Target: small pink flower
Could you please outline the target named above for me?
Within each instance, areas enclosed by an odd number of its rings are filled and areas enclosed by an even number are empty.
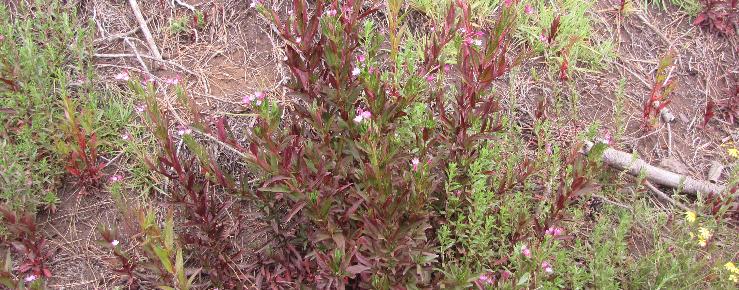
[[[111,240],[111,245],[115,247],[116,246],[120,243],[119,242],[118,240],[113,240],[112,242]]]
[[[530,258],[531,256],[531,252],[527,245],[523,245],[521,249],[521,252],[526,258]]]
[[[332,9],[325,11],[325,15],[329,16],[330,17],[334,17],[337,13],[337,11],[333,9]]]
[[[552,147],[551,143],[547,143],[545,146],[545,150],[548,155],[552,155],[553,153]]]
[[[125,178],[122,175],[118,174],[116,175],[114,175],[109,178],[109,180],[112,182],[116,182],[121,181]]]
[[[490,285],[495,283],[495,278],[493,277],[491,277],[485,274],[482,274],[478,279],[481,283]]]
[[[254,104],[257,106],[261,105],[262,102],[265,98],[266,94],[263,92],[259,91],[254,94],[255,98],[255,100]]]
[[[418,158],[413,158],[411,161],[412,166],[413,170],[414,171],[418,171],[418,167],[420,162]]]
[[[562,234],[563,233],[563,229],[558,227],[551,227],[545,231],[546,236],[547,235],[550,235],[556,237]]]
[[[546,43],[548,42],[547,37],[543,34],[542,33],[539,37],[539,40]]]
[[[478,46],[482,46],[483,43],[482,40],[478,39],[475,39],[473,42],[474,45]]]
[[[368,69],[368,73],[370,74],[374,74],[376,71],[375,67],[369,67]]]
[[[297,37],[296,39],[296,43],[300,44],[302,40],[302,38],[301,37]]]
[[[131,138],[130,134],[126,133],[125,133],[121,135],[121,139],[125,141],[129,140]]]
[[[351,73],[352,73],[352,76],[358,76],[361,72],[359,68],[358,67],[354,67]]]
[[[444,71],[445,73],[449,73],[450,72],[452,68],[450,64],[445,64],[444,67]]]
[[[114,76],[115,79],[121,81],[128,81],[130,78],[129,74],[127,70],[125,70],[119,73]]]
[[[251,5],[250,3],[250,8],[254,8],[258,5],[262,3],[261,2],[260,0],[252,0]]]
[[[358,62],[362,63],[365,62],[366,59],[365,56],[360,54],[360,55],[357,56],[357,58]]]
[[[2,35],[0,35],[0,42],[4,40],[4,36]]]
[[[436,77],[433,75],[428,75],[426,78],[427,82],[431,83],[435,81]]]
[[[26,276],[24,280],[26,281],[24,282],[32,282],[36,280],[37,278],[38,277],[32,274],[27,276]]]
[[[192,130],[190,128],[183,126],[179,128],[177,133],[181,136],[186,135],[187,135],[191,134]]]
[[[505,7],[509,7],[511,6],[513,1],[511,0],[505,0],[504,3]]]
[[[181,78],[178,74],[175,78],[171,78],[165,79],[165,83],[169,85],[178,85]]]
[[[146,106],[144,105],[139,105],[141,106],[137,106],[136,105],[135,110],[137,113],[141,113],[145,111]]]
[[[356,116],[353,120],[357,123],[361,123],[363,120],[367,120],[371,118],[372,115],[370,111],[366,111],[361,108],[357,108],[356,112]]]
[[[474,34],[475,37],[483,37],[485,33],[482,31],[476,31]]]
[[[547,261],[543,261],[541,265],[541,267],[546,273],[551,274],[554,272],[552,267],[550,263]]]
[[[534,13],[534,10],[532,6],[528,4],[526,6],[525,4],[524,11],[525,13],[530,15]]]
[[[501,274],[501,280],[506,280],[511,277],[511,272],[507,271],[503,271]]]

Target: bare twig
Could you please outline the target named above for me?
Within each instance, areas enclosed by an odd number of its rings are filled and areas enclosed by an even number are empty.
[[[152,75],[151,74],[148,68],[142,58],[136,47],[130,40],[127,36],[124,40],[132,49],[134,51],[134,55],[142,67],[142,68],[148,75]]]
[[[94,54],[93,57],[104,58],[118,58],[135,57],[139,57],[143,58],[150,59],[157,61],[174,66],[180,69],[185,72],[194,76],[199,76],[196,73],[180,64],[168,60],[158,59],[152,56],[140,54],[141,55],[129,54]]]
[[[129,0],[129,3],[134,13],[135,18],[136,18],[143,33],[147,43],[154,58],[158,60],[162,60],[162,57],[155,42],[146,22],[140,10],[137,0]]]
[[[671,203],[676,206],[685,211],[692,211],[692,209],[691,209],[685,205],[675,200],[654,186],[651,182],[647,181],[644,182],[644,183],[646,187],[660,199],[667,202]]]

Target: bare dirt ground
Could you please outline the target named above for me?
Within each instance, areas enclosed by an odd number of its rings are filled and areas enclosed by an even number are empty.
[[[700,128],[707,100],[724,98],[732,76],[739,76],[739,46],[737,38],[726,38],[693,26],[690,17],[672,7],[666,13],[651,8],[644,12],[636,11],[622,20],[610,1],[597,1],[598,37],[614,39],[617,56],[605,70],[591,74],[577,74],[574,86],[581,96],[579,110],[583,120],[567,130],[581,129],[595,119],[613,132],[615,96],[619,80],[626,79],[626,135],[618,145],[625,150],[634,150],[653,165],[671,156],[685,166],[688,175],[704,180],[710,160],[727,161],[727,156],[721,145],[730,141],[739,142],[737,127],[717,116],[706,129]],[[280,43],[265,21],[249,5],[249,1],[223,0],[138,1],[165,61],[154,61],[146,56],[139,60],[135,54],[151,55],[127,1],[83,1],[83,12],[96,22],[96,64],[102,81],[111,81],[114,75],[124,69],[143,74],[147,71],[161,80],[178,76],[187,82],[187,90],[208,117],[238,114],[242,97],[256,91],[264,91],[272,96],[284,99],[285,95],[280,87],[288,75],[280,63],[281,58]],[[55,243],[49,246],[57,249],[51,270],[55,274],[49,285],[55,289],[109,289],[122,283],[110,269],[108,254],[95,243],[98,238],[97,225],[116,223],[117,210],[108,193],[81,197],[71,192],[63,197],[58,211],[47,218],[44,228]],[[659,56],[672,48],[678,52],[677,65],[673,75],[681,85],[668,107],[678,118],[669,128],[663,125],[648,133],[643,132],[641,116],[643,104],[648,96]],[[523,72],[515,83],[524,94],[517,99],[532,111],[537,94],[552,94],[551,86],[534,82]],[[182,2],[205,12],[206,27],[196,30],[187,30],[174,35],[171,31],[172,22],[181,19],[192,21],[192,13]],[[161,102],[175,104],[174,96],[169,96]],[[288,11],[284,4],[277,4],[281,11]]]

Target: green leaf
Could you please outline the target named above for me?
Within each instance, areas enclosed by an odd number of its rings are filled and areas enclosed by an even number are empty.
[[[592,147],[588,153],[588,159],[592,161],[600,161],[605,151],[609,147],[608,145],[604,143],[598,142]]]
[[[517,283],[517,286],[522,286],[527,284],[530,278],[530,273],[526,272],[528,273],[524,273],[519,279]]]
[[[176,254],[175,267],[175,268],[177,272],[177,277],[180,289],[188,289],[190,288],[188,282],[186,279],[184,267],[184,263],[183,258],[182,249],[178,249]]]
[[[172,214],[170,211],[167,215],[165,222],[164,235],[165,243],[165,247],[170,251],[174,249],[174,224]]]
[[[162,265],[169,273],[174,273],[174,271],[170,260],[168,251],[158,246],[154,246],[153,248],[155,253],[159,258]]]

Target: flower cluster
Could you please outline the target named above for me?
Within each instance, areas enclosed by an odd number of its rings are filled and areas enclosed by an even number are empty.
[[[546,236],[547,235],[550,235],[554,237],[560,236],[563,232],[564,231],[562,228],[556,227],[551,227],[545,231]]]
[[[265,97],[266,96],[264,92],[259,91],[257,92],[256,92],[252,95],[247,95],[243,97],[242,102],[246,105],[252,105],[257,106],[261,105]]]
[[[464,43],[468,45],[473,45],[478,47],[482,46],[483,42],[481,38],[485,35],[485,33],[481,31],[470,31],[464,28],[460,28],[459,31],[463,36],[464,38]]]
[[[724,266],[725,269],[730,272],[729,279],[730,280],[735,283],[739,283],[739,268],[737,268],[733,262],[729,261]]]

